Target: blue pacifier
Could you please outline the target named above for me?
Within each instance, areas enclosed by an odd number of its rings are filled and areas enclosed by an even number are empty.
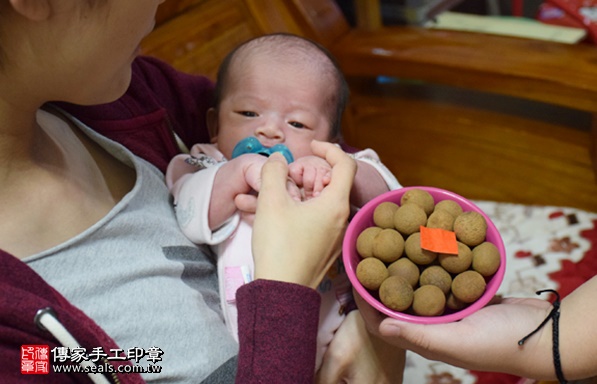
[[[281,144],[277,144],[271,147],[264,147],[259,141],[256,137],[251,136],[241,140],[237,144],[234,148],[232,154],[232,158],[235,158],[243,154],[252,153],[263,155],[268,157],[275,152],[281,153],[286,159],[289,164],[294,160],[292,154],[289,149],[285,145]]]

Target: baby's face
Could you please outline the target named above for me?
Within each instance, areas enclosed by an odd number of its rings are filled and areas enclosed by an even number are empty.
[[[310,144],[312,140],[328,141],[331,129],[328,97],[331,87],[313,67],[305,69],[302,65],[274,64],[271,60],[261,59],[257,57],[244,64],[232,74],[228,87],[220,103],[218,114],[218,133],[216,139],[219,148],[226,157],[230,158],[235,145],[245,137],[254,136],[267,148],[280,143],[288,146],[295,159],[312,154]]]

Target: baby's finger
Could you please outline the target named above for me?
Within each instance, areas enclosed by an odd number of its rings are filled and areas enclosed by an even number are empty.
[[[356,162],[352,159],[341,149],[334,144],[314,140],[311,144],[314,154],[323,158],[332,166],[332,170],[330,183],[324,192],[329,191],[329,193],[341,193],[342,191],[346,191],[345,196],[348,200],[348,193],[351,189],[355,174],[356,174]]]
[[[302,181],[303,167],[302,167],[296,163],[298,162],[294,162],[290,164],[289,163],[288,170],[289,168],[288,175],[297,185],[303,184],[302,183]]]
[[[326,175],[330,175],[328,170],[324,169],[319,169],[315,178],[313,188],[313,196],[316,196],[320,194],[323,189],[329,182],[329,176],[327,182],[325,179]]]
[[[287,182],[287,189],[288,193],[293,200],[298,201],[302,201],[301,191],[294,181],[288,177]]]
[[[324,187],[328,185],[330,183],[331,179],[331,171],[327,169],[322,179],[322,182]]]
[[[252,194],[239,194],[234,198],[235,205],[239,211],[249,213],[255,213],[257,205],[257,196]]]
[[[317,168],[309,167],[304,169],[302,180],[302,187],[306,196],[310,198],[313,192],[317,177]]]

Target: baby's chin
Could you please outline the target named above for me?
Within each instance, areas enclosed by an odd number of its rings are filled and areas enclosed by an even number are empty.
[[[315,156],[315,155],[311,150],[305,151],[298,151],[290,149],[295,159],[301,158],[309,156]]]

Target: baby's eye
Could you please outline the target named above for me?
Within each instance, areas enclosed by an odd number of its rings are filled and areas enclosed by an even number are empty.
[[[294,127],[297,128],[305,128],[305,125],[299,122],[290,122],[289,124]]]
[[[238,113],[243,116],[248,117],[256,117],[257,115],[257,113],[250,111],[239,111]]]

